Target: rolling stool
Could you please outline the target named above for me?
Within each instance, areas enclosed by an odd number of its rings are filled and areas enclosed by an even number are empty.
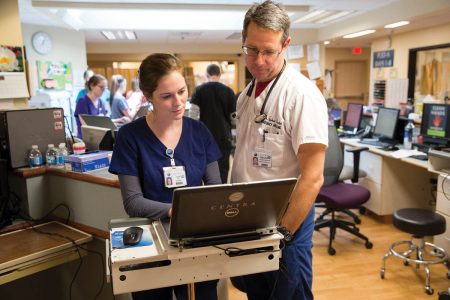
[[[424,240],[424,236],[432,236],[444,233],[446,229],[446,223],[445,218],[438,214],[425,209],[411,208],[397,210],[393,216],[393,222],[394,226],[403,231],[414,235],[411,241],[400,241],[396,242],[391,245],[388,253],[384,255],[382,261],[381,274],[381,278],[384,279],[385,269],[385,260],[391,256],[396,256],[404,260],[404,264],[415,263],[418,269],[420,265],[424,265],[426,279],[425,288],[425,292],[430,295],[435,292],[430,286],[430,275],[429,264],[437,264],[441,263],[446,265],[449,270],[447,276],[450,280],[450,267],[449,258],[445,250],[435,245]],[[407,251],[402,251],[394,249],[401,245],[408,245]]]

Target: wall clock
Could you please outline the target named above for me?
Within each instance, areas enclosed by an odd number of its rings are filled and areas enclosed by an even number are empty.
[[[51,51],[52,47],[52,40],[49,34],[48,34],[44,32],[40,31],[35,33],[32,37],[32,45],[35,51],[40,54],[47,54]]]

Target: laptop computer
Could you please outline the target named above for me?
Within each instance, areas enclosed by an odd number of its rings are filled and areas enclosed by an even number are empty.
[[[145,116],[148,114],[150,107],[150,105],[144,105],[146,106],[141,106],[137,112],[134,119],[136,119],[140,117]]]
[[[285,179],[218,185],[179,188],[174,190],[173,194],[172,213],[172,219],[161,220],[170,245],[180,247],[196,247],[221,244],[258,239],[262,236],[275,233],[283,215],[288,205],[291,193],[297,181],[296,177]]]
[[[82,125],[94,126],[95,127],[107,128],[113,130],[117,129],[117,127],[111,119],[110,117],[106,116],[92,115],[80,114],[80,121]]]

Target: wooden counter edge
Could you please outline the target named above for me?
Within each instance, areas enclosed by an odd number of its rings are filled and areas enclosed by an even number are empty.
[[[21,168],[13,170],[13,174],[26,178],[30,178],[40,176],[47,174],[47,173],[70,178],[81,181],[113,187],[118,188],[120,187],[118,180],[105,178],[104,177],[92,175],[88,173],[82,173],[66,171],[63,169],[41,167],[37,168]]]

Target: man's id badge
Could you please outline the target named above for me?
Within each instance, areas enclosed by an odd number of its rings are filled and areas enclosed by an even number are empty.
[[[184,166],[172,166],[170,167],[163,167],[164,177],[165,187],[170,188],[180,187],[188,185],[187,184],[187,182],[185,170]]]
[[[256,167],[260,167],[271,168],[272,166],[272,156],[271,151],[264,149],[257,149],[254,151],[252,151],[252,165]]]

